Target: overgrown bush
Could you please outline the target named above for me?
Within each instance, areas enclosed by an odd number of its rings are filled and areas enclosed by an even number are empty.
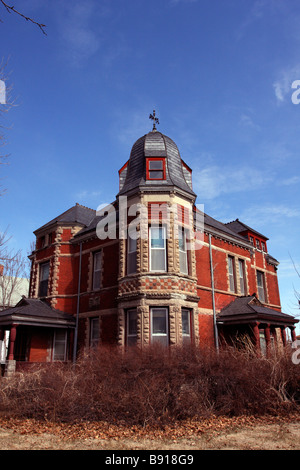
[[[248,350],[238,351],[229,347],[219,352],[189,348],[174,348],[169,350],[150,347],[144,350],[131,348],[125,353],[117,348],[100,348],[79,359],[76,366],[56,363],[35,366],[25,372],[16,373],[12,378],[0,378],[0,411],[5,415],[70,422],[85,420],[103,420],[110,423],[126,423],[130,425],[162,424],[172,421],[194,418],[209,417],[212,413],[229,416],[250,414],[263,415],[298,410],[299,401],[300,367],[292,363],[290,354],[282,354],[269,358],[259,357]]]

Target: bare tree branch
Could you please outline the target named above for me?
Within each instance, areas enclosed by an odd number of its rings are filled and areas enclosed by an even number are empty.
[[[47,26],[43,24],[42,24],[27,16],[15,9],[15,7],[11,5],[8,5],[4,0],[0,0],[0,1],[8,13],[12,13],[12,12],[20,16],[27,21],[28,21],[38,26],[44,35],[47,35],[44,28]]]
[[[28,275],[27,271],[26,260],[23,256],[21,250],[16,251],[9,250],[7,244],[11,237],[7,235],[7,230],[3,233],[0,233],[0,263],[1,267],[0,278],[0,310],[12,305],[15,296],[18,296],[24,293],[24,286],[29,287]]]

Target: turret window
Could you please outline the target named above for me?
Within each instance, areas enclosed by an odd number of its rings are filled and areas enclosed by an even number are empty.
[[[164,180],[165,178],[165,159],[152,158],[148,158],[147,161],[147,180]]]

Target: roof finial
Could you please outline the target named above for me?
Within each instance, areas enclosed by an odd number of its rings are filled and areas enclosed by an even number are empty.
[[[156,131],[156,124],[159,124],[159,120],[156,116],[156,114],[155,110],[153,110],[153,114],[151,114],[149,115],[149,119],[153,120],[153,131]]]

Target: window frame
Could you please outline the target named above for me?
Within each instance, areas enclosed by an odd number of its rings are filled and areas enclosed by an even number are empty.
[[[50,259],[49,261],[41,263],[40,262],[39,269],[39,289],[38,294],[39,292],[39,297],[46,297],[48,294],[49,281],[50,273]],[[42,273],[44,269],[47,265],[48,267],[48,274],[47,278],[42,280]],[[42,284],[43,282],[43,286]]]
[[[167,307],[151,307],[150,310],[150,323],[151,327],[150,332],[150,336],[151,344],[155,344],[156,343],[160,344],[164,346],[169,346],[170,342],[169,329],[169,312]],[[164,311],[164,316],[161,318],[165,317],[165,328],[166,332],[164,333],[154,333],[154,323],[153,319],[154,319],[153,313],[159,310]],[[161,340],[163,337],[163,341]]]
[[[101,288],[101,276],[103,259],[103,255],[102,250],[101,251],[97,251],[93,252],[93,268],[92,285],[92,289],[93,291],[102,289]],[[96,257],[99,256],[100,258],[100,266],[97,270],[96,267]],[[96,281],[96,274],[98,274],[99,272],[99,278],[97,284]]]
[[[263,303],[266,303],[267,301],[266,287],[265,280],[265,276],[263,271],[257,270],[256,273],[256,278],[258,299]],[[261,285],[260,286],[259,279],[259,275],[262,281]],[[261,296],[261,293],[263,293],[263,296]]]
[[[191,309],[183,307],[181,310],[181,316],[182,332],[181,330],[182,335],[182,339],[184,344],[188,344],[192,342],[192,313]],[[183,332],[183,315],[185,312],[188,316],[188,325],[189,333],[187,334]]]
[[[245,260],[241,259],[238,259],[239,269],[239,283],[240,291],[241,295],[245,296],[247,294],[246,277],[246,269]],[[241,275],[242,273],[242,277]]]
[[[148,157],[146,160],[146,179],[152,181],[162,181],[166,179],[166,165],[165,158],[163,157],[158,158],[156,157]],[[151,164],[151,162],[162,162],[162,169],[152,169],[150,168]],[[162,171],[162,178],[155,178],[151,177],[151,171]]]
[[[91,317],[89,320],[90,326],[89,331],[90,335],[89,340],[89,345],[91,348],[95,348],[99,345],[100,339],[100,320],[99,316],[95,316],[97,317]],[[98,337],[95,336],[95,332],[97,332],[98,330]],[[97,328],[94,327],[94,326],[97,321]]]
[[[126,345],[129,346],[135,346],[137,343],[137,309],[135,308],[131,308],[133,309],[128,309],[126,312]],[[136,329],[134,333],[130,333],[130,318],[131,314],[134,314],[135,316],[136,325]]]
[[[166,228],[163,224],[158,226],[150,226],[149,229],[149,271],[152,272],[167,272],[167,247]],[[153,269],[152,264],[152,250],[156,250],[156,251],[160,250],[163,252],[164,260],[164,269]],[[155,238],[152,238],[151,234],[153,229],[162,229],[163,231],[164,237],[163,235],[162,240],[164,240],[164,247],[162,248],[152,248],[151,243],[152,245],[152,239],[155,240]]]
[[[230,292],[235,293],[236,293],[237,289],[236,276],[235,264],[235,260],[234,256],[230,255],[228,255],[227,260],[228,269],[229,279],[229,288]],[[232,287],[232,281],[233,283],[233,290]],[[231,270],[231,266],[232,268],[232,273]]]
[[[131,238],[128,234],[127,243],[127,266],[126,271],[127,269],[127,274],[133,274],[137,272],[137,239]],[[133,270],[129,270],[130,265],[131,267],[130,260],[131,262],[133,257],[134,259],[134,264],[135,266]],[[130,244],[131,242],[135,242],[135,248],[134,250],[130,250]]]
[[[189,275],[189,263],[187,245],[187,240],[185,228],[183,226],[179,226],[178,229],[179,250],[179,267],[180,273],[187,275]],[[184,262],[186,266],[186,270],[185,272],[182,268],[182,258],[184,255]],[[181,249],[180,242],[183,239],[183,243],[184,249]]]
[[[59,329],[54,329],[53,341],[52,352],[52,361],[55,362],[65,362],[67,357],[67,330]],[[56,348],[58,344],[63,344],[64,346],[63,359],[61,358],[57,359],[55,356],[56,352]],[[58,340],[57,337],[57,333],[60,332],[64,332],[64,339],[62,340]]]

